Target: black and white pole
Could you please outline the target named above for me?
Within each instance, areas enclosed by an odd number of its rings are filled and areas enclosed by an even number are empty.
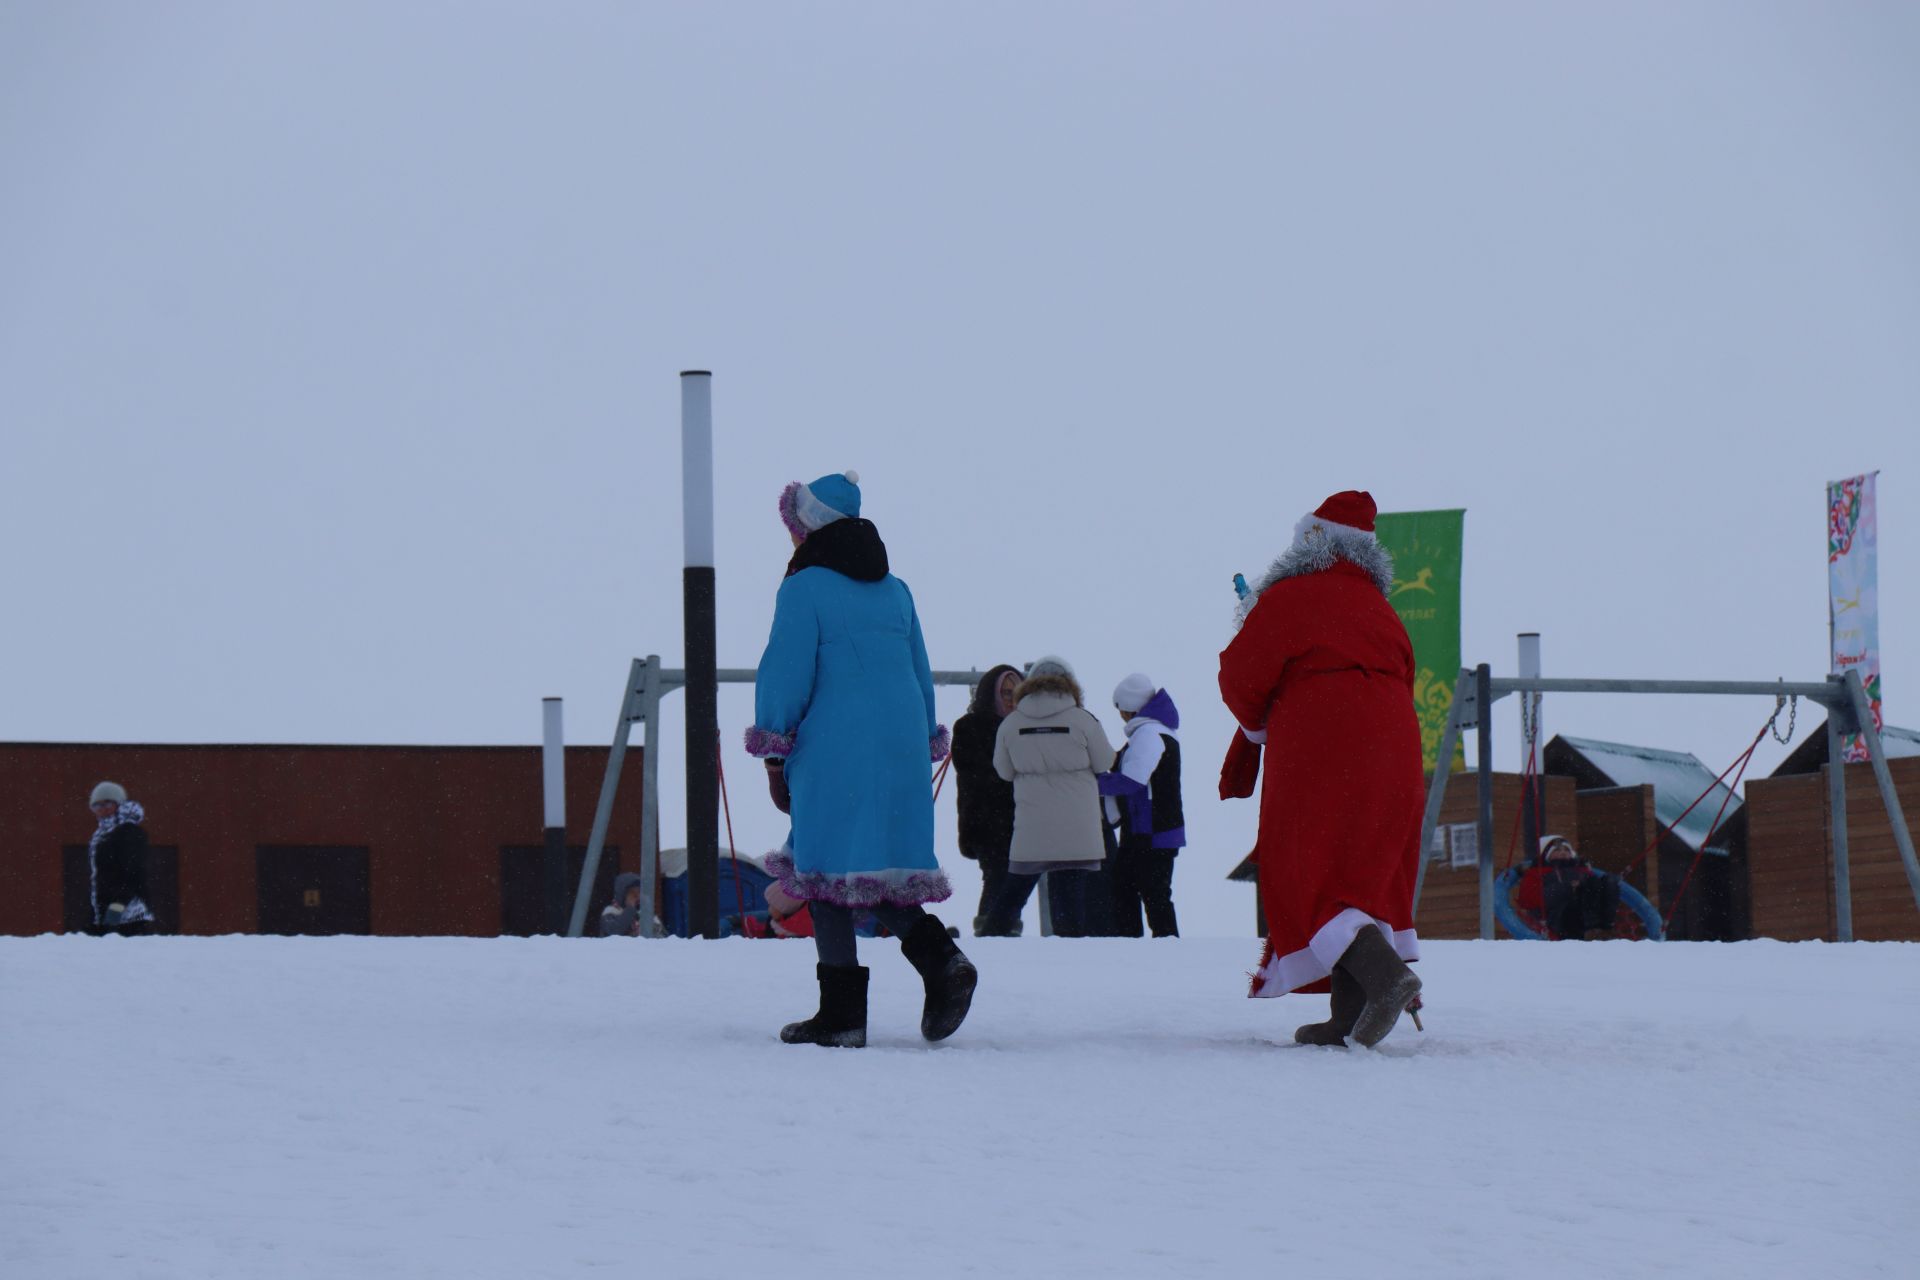
[[[689,923],[693,935],[709,938],[719,937],[717,870],[718,860],[718,754],[711,374],[705,370],[681,373],[683,482],[685,696],[686,700],[686,771]]]
[[[1541,693],[1523,690],[1520,698],[1521,732],[1520,756],[1525,793],[1522,797],[1524,856],[1533,856],[1543,832],[1545,805],[1544,758],[1545,740],[1541,725]],[[1518,673],[1524,679],[1538,679],[1541,674],[1541,647],[1539,633],[1519,633],[1518,638]]]
[[[561,697],[543,698],[543,753],[544,846],[542,856],[542,894],[545,931],[564,936],[569,932],[569,910],[566,863],[563,704]]]

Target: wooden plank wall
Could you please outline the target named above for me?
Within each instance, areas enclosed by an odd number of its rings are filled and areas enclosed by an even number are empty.
[[[1832,881],[1827,836],[1824,773],[1752,780],[1745,787],[1749,827],[1749,870],[1753,936],[1785,940],[1807,940],[1833,937]]]
[[[1747,785],[1752,935],[1787,940],[1834,939],[1836,935],[1826,772],[1818,774],[1756,780]],[[1920,941],[1920,907],[1916,907],[1871,768],[1857,764],[1846,768],[1849,847],[1855,937],[1860,940]],[[1895,786],[1911,829],[1920,818],[1920,757],[1889,762]]]
[[[1624,880],[1660,909],[1658,890],[1661,850],[1656,847],[1642,860],[1637,860],[1653,841],[1658,830],[1653,785],[1641,784],[1634,786],[1599,788],[1578,792],[1576,799],[1580,835],[1575,847],[1594,866],[1617,875],[1632,865]]]
[[[1891,821],[1885,809],[1870,765],[1848,765],[1845,770],[1854,934],[1858,941],[1920,941],[1920,914],[1894,841]],[[1893,780],[1911,832],[1920,820],[1920,757],[1889,761]],[[1824,801],[1826,786],[1823,778],[1820,791]]]
[[[1421,937],[1444,939],[1470,939],[1479,938],[1479,881],[1477,868],[1452,869],[1444,862],[1429,861],[1420,899],[1416,906],[1416,927]],[[1507,866],[1509,847],[1513,847],[1515,861],[1524,853],[1514,841],[1514,825],[1520,811],[1520,775],[1511,773],[1493,774],[1494,862],[1496,874]],[[1580,826],[1573,779],[1549,776],[1546,780],[1546,831],[1563,834],[1580,846]],[[1450,775],[1439,819],[1439,825],[1468,824],[1477,821],[1477,778],[1471,771]],[[1510,936],[1496,925],[1497,937]]]

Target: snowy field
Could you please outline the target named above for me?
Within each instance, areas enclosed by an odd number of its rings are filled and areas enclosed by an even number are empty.
[[[953,1040],[931,1048],[917,1038],[918,982],[891,942],[864,944],[874,970],[871,1048],[851,1052],[779,1045],[777,1026],[812,1009],[812,950],[806,943],[245,938],[108,940],[0,938],[0,1274],[10,1277],[176,1277],[911,1276],[1912,1276],[1920,1272],[1920,1112],[1913,1071],[1920,1054],[1920,946],[1431,943],[1426,1033],[1404,1024],[1378,1053],[1293,1047],[1291,1027],[1324,1014],[1324,998],[1241,999],[1251,940],[970,942],[983,976],[974,1016]]]

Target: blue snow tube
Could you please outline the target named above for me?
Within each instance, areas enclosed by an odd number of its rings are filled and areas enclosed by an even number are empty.
[[[1497,877],[1495,883],[1494,906],[1496,917],[1513,938],[1524,940],[1547,940],[1545,933],[1522,916],[1512,900],[1527,864],[1512,866]],[[1619,909],[1630,913],[1641,922],[1648,940],[1664,940],[1663,924],[1658,913],[1641,893],[1622,880],[1619,885]]]

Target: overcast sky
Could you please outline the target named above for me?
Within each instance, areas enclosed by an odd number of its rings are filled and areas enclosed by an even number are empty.
[[[605,742],[631,656],[681,657],[678,370],[715,371],[721,664],[756,663],[788,546],[772,504],[782,483],[856,466],[897,571],[914,589],[936,667],[985,666],[1056,651],[1072,658],[1117,740],[1109,689],[1136,667],[1166,684],[1185,712],[1190,836],[1175,887],[1191,932],[1250,931],[1251,894],[1218,881],[1252,842],[1254,807],[1211,798],[1229,723],[1213,688],[1237,570],[1256,575],[1327,492],[1365,487],[1385,510],[1466,507],[1465,657],[1511,672],[1516,631],[1541,630],[1549,674],[1811,680],[1828,667],[1822,483],[1880,468],[1882,637],[1889,720],[1920,721],[1920,76],[1920,6],[1905,3],[1119,4],[158,3],[0,0],[0,598],[5,600],[0,737],[22,740],[533,743],[542,695],[564,695],[572,741]],[[1546,706],[1548,730],[1696,751],[1717,771],[1753,735],[1764,704],[1561,697]],[[752,706],[744,688],[721,700],[740,844],[763,851],[784,831],[738,743]],[[683,841],[678,715],[663,775],[667,844]],[[1519,729],[1506,703],[1497,757],[1511,768]],[[950,797],[942,799],[942,860],[953,865]]]

